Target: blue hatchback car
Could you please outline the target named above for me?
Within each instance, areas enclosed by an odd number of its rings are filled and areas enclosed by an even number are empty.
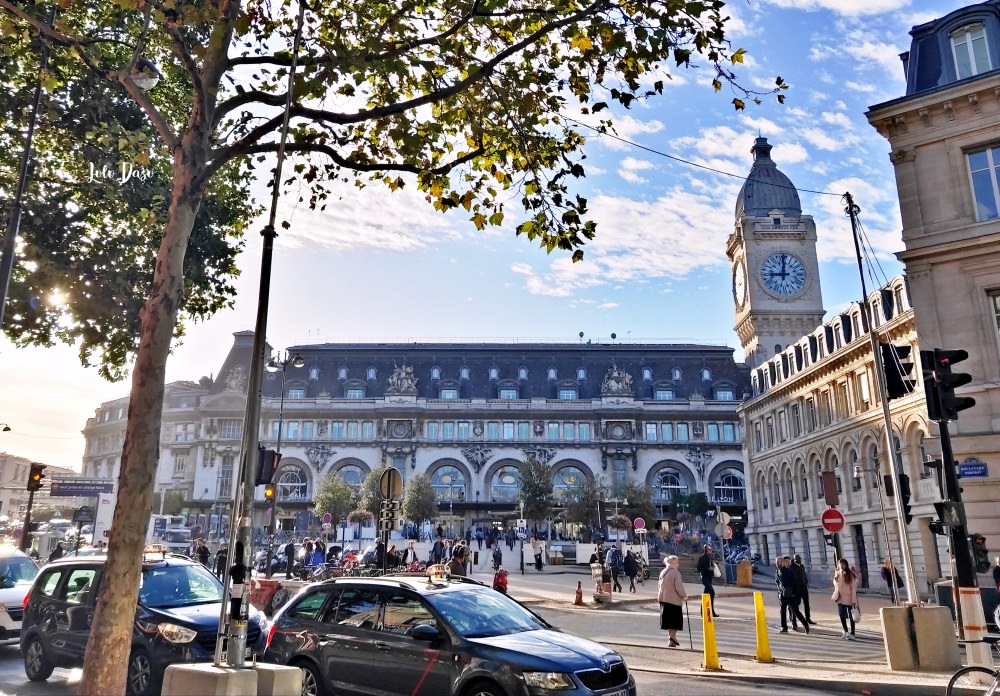
[[[223,594],[223,584],[202,565],[186,557],[163,554],[154,558],[147,556],[144,561],[128,666],[127,689],[130,696],[148,696],[159,693],[164,671],[170,664],[213,661]],[[61,559],[45,565],[36,577],[25,600],[20,642],[26,676],[32,681],[45,681],[56,667],[82,666],[95,608],[96,595],[102,581],[106,555]],[[252,607],[248,629],[248,645],[259,654],[264,648],[266,618]]]
[[[340,578],[310,585],[281,608],[271,623],[265,660],[299,667],[303,672],[303,696],[378,694],[388,696],[562,696],[636,696],[636,684],[621,655],[604,645],[557,630],[509,596],[469,579],[387,575],[373,578]]]

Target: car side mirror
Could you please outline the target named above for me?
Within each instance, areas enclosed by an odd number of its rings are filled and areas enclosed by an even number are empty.
[[[413,628],[411,632],[411,637],[416,640],[430,642],[432,642],[440,637],[440,633],[436,626],[426,624],[422,624]]]

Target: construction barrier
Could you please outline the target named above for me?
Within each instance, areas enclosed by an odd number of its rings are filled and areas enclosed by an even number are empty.
[[[720,671],[720,667],[715,633],[715,626],[711,598],[709,594],[702,594],[703,645],[703,669],[707,671]]]
[[[754,598],[755,617],[756,635],[756,661],[763,663],[774,663],[769,644],[764,607],[763,594],[759,591],[754,591]]]

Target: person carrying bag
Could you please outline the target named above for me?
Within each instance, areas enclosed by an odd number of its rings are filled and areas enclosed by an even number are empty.
[[[855,641],[855,624],[860,618],[855,577],[846,559],[841,558],[838,563],[838,568],[833,578],[834,589],[831,599],[836,602],[843,630],[842,639]]]

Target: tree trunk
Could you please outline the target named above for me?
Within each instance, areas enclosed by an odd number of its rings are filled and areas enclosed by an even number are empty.
[[[102,696],[125,693],[128,661],[141,573],[142,556],[151,509],[153,482],[158,463],[162,404],[165,388],[165,368],[183,290],[183,261],[202,196],[201,185],[196,178],[208,150],[207,140],[198,138],[189,131],[174,153],[172,195],[163,237],[157,256],[150,295],[141,312],[141,329],[134,368],[116,504],[103,579],[101,584],[78,692],[79,696]]]

